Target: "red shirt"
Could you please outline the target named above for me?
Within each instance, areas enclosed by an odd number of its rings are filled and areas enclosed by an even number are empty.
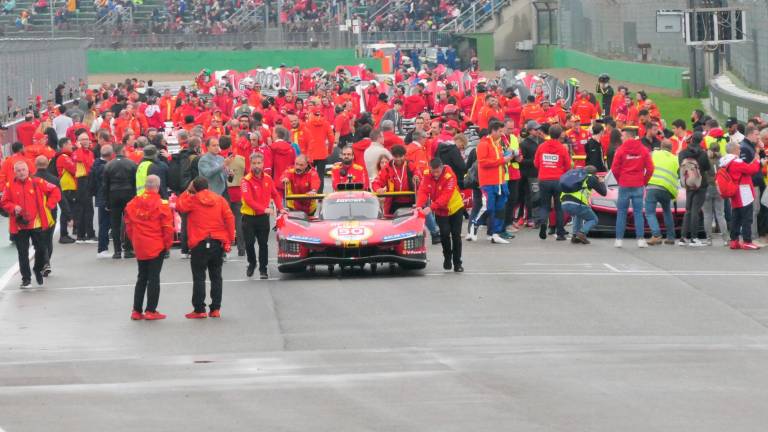
[[[386,131],[382,133],[384,140],[383,145],[387,150],[391,151],[391,148],[395,145],[400,145],[404,146],[404,142],[402,138],[401,138],[391,131]]]
[[[16,129],[16,134],[19,142],[21,142],[25,147],[33,144],[33,138],[35,131],[39,126],[39,122],[33,120],[31,121],[26,121],[18,125]]]

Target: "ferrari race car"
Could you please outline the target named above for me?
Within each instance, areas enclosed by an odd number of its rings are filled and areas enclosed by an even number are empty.
[[[618,193],[619,189],[618,184],[611,171],[605,174],[604,180],[607,188],[607,193],[605,197],[593,191],[591,198],[591,205],[598,218],[597,225],[592,229],[591,233],[598,234],[614,234],[616,225]],[[686,192],[684,188],[678,186],[678,194],[676,200],[672,202],[671,208],[676,232],[681,229],[683,218],[685,214],[686,198]],[[634,217],[631,205],[628,210],[626,232],[628,236],[634,235]],[[661,205],[656,207],[656,216],[663,234],[666,232]],[[644,224],[646,233],[650,232],[647,222]],[[703,224],[699,231],[703,231]]]
[[[398,192],[377,194],[352,188],[323,195],[288,195],[285,200],[322,200],[316,216],[308,216],[304,211],[291,211],[278,217],[276,223],[278,251],[278,271],[285,273],[291,273],[312,270],[319,265],[328,266],[329,272],[333,272],[334,266],[338,265],[342,270],[355,267],[364,268],[368,263],[374,273],[379,263],[395,264],[406,270],[424,269],[427,264],[425,239],[426,235],[424,214],[411,208],[400,208],[392,215],[383,215],[379,197],[403,194]]]

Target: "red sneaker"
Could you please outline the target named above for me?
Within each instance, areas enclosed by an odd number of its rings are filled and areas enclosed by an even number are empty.
[[[145,320],[161,320],[166,318],[166,315],[158,312],[156,311],[146,311],[144,315]]]
[[[750,243],[744,243],[741,245],[741,249],[744,250],[758,250],[761,248],[753,243],[749,242]]]
[[[130,315],[131,320],[142,320],[146,317],[142,313],[134,310],[133,312],[132,310],[131,317]]]
[[[731,243],[730,244],[729,248],[733,250],[740,249],[741,249],[741,245],[739,241],[737,240],[733,240],[729,242]]]
[[[192,311],[184,316],[188,319],[203,319],[207,318],[208,315],[204,312],[198,312]]]
[[[218,309],[214,310],[211,310],[209,314],[207,315],[211,318],[220,318],[221,316],[220,310]]]

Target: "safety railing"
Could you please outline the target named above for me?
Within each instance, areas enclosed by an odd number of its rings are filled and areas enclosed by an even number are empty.
[[[133,34],[105,35],[94,40],[91,48],[104,49],[154,49],[158,50],[222,48],[239,49],[268,48],[354,48],[361,44],[384,43],[392,43],[407,47],[447,46],[450,41],[450,34],[442,32],[432,31],[363,32],[360,36],[345,32],[289,32],[278,29],[265,29],[261,31],[242,32],[218,35],[192,34]]]
[[[483,24],[493,18],[494,15],[510,3],[510,0],[482,0],[471,4],[469,8],[461,12],[459,16],[443,25],[440,29],[442,31],[450,31],[460,33],[477,31]]]

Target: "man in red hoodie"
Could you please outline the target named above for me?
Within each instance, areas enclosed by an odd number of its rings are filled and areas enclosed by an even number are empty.
[[[223,283],[222,275],[223,255],[230,250],[232,243],[235,239],[235,222],[230,206],[225,198],[208,189],[208,180],[204,177],[197,177],[177,200],[176,210],[187,215],[188,219],[187,227],[188,243],[191,254],[191,267],[193,279],[193,288],[192,303],[195,310],[185,315],[187,319],[216,318],[220,317]],[[211,295],[210,313],[206,314],[205,309],[206,287],[206,270],[211,283]]]
[[[280,178],[287,169],[294,165],[296,154],[293,147],[289,141],[290,137],[290,132],[284,126],[277,126],[274,130],[274,139],[270,146],[272,151],[272,174],[273,178]],[[281,189],[281,185],[278,185],[278,189]]]
[[[649,149],[637,138],[637,128],[628,127],[623,130],[624,142],[615,152],[611,170],[619,186],[617,205],[616,234],[615,247],[621,247],[626,227],[628,208],[631,202],[633,211],[635,230],[638,246],[642,248],[647,247],[647,243],[644,238],[644,224],[643,209],[644,189],[653,174],[654,166]]]
[[[323,186],[323,181],[325,174],[326,159],[332,152],[335,141],[334,133],[330,124],[320,111],[315,108],[309,117],[303,128],[302,142],[299,143],[302,154],[306,154],[311,161],[321,179],[320,192],[322,194]]]
[[[126,233],[134,248],[139,270],[134,292],[134,302],[131,320],[161,320],[167,316],[156,311],[159,299],[160,291],[160,275],[166,251],[170,250],[173,238],[173,218],[169,205],[158,195],[161,184],[160,178],[155,175],[148,175],[146,181],[144,194],[134,197],[127,205],[125,209],[125,222]],[[146,291],[147,300],[146,308],[142,308]]]
[[[534,158],[534,166],[538,169],[539,177],[539,187],[541,204],[540,211],[540,227],[539,236],[542,240],[546,240],[547,230],[547,224],[553,200],[556,219],[556,240],[561,241],[566,240],[563,215],[560,198],[561,191],[559,180],[562,175],[571,168],[572,162],[569,152],[560,140],[563,130],[559,125],[554,125],[549,128],[550,139],[544,142],[537,148]]]

